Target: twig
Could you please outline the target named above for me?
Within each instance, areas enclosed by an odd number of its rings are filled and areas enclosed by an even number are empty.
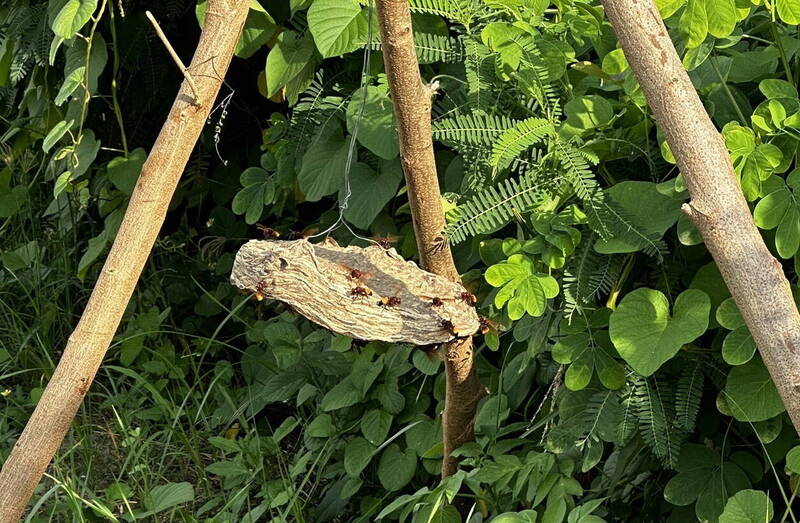
[[[169,41],[158,23],[150,11],[148,10],[145,12],[146,16],[153,26],[155,31],[185,78],[193,94],[195,104],[199,103],[198,92],[193,77],[178,55],[174,48]]]

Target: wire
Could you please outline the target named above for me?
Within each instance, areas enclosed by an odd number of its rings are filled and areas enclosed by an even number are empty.
[[[369,77],[369,70],[372,40],[372,15],[373,11],[372,0],[369,0],[367,7],[368,11],[367,26],[367,41],[364,49],[359,90],[361,94],[360,107],[351,133],[344,171],[344,194],[339,207],[339,214],[337,220],[327,229],[306,239],[311,239],[328,234],[343,225],[353,236],[359,239],[378,244],[375,240],[358,235],[345,220],[344,213],[348,208],[350,198],[352,194],[350,179],[350,173],[353,161],[359,127],[362,120],[367,98],[366,89]]]

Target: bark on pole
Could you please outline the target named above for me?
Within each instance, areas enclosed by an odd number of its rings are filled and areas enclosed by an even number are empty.
[[[664,133],[687,184],[691,199],[683,208],[701,234],[719,269],[755,341],[796,429],[800,432],[800,318],[781,264],[770,253],[754,223],[722,138],[707,114],[680,60],[658,12],[652,0],[601,0],[627,59],[640,84],[659,127]]]
[[[433,147],[431,121],[431,102],[435,89],[424,84],[421,77],[414,44],[410,9],[407,0],[376,0],[383,56],[395,113],[400,147],[400,155],[406,182],[416,238],[422,267],[431,272],[456,281],[461,281],[443,234],[445,226]],[[444,346],[446,382],[446,396],[442,422],[444,455],[441,477],[447,477],[457,470],[458,462],[449,455],[464,443],[473,439],[473,423],[478,401],[484,393],[475,373],[471,337],[456,339]]]
[[[61,443],[99,367],[118,326],[164,220],[170,200],[214,102],[229,64],[249,7],[249,0],[209,0],[205,24],[189,71],[193,75],[197,92],[196,101],[188,82],[184,81],[142,171],[116,238],[77,327],[70,336],[59,363],[23,432],[0,471],[0,523],[11,523],[19,521],[35,488]]]

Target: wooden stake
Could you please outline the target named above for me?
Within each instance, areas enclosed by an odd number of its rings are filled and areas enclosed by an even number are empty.
[[[197,83],[193,88],[189,77],[183,84],[139,177],[117,236],[80,320],[69,339],[61,359],[37,406],[0,473],[0,523],[18,523],[37,484],[60,445],[100,365],[122,317],[166,215],[170,200],[216,97],[231,59],[249,8],[248,0],[208,0],[209,9],[218,15],[207,17],[192,64],[193,70],[203,72],[196,75]],[[194,94],[194,103],[188,103],[190,93]]]
[[[682,208],[700,232],[720,271],[755,341],[796,429],[800,432],[800,319],[789,284],[783,272],[781,263],[771,255],[755,225],[731,163],[728,151],[720,135],[705,110],[679,58],[653,0],[601,0],[627,59],[640,84],[659,127],[664,133],[689,189],[691,201]]]
[[[435,88],[422,83],[413,38],[411,15],[407,0],[377,0],[376,5],[379,22],[384,60],[397,123],[401,160],[405,176],[413,222],[422,267],[431,272],[448,278],[453,281],[461,281],[444,236],[445,222],[434,156],[431,122],[431,101]],[[456,473],[458,462],[450,454],[464,443],[474,439],[473,425],[478,401],[485,393],[475,373],[471,338],[460,338],[444,345],[446,381],[446,396],[443,417],[443,455],[442,478]]]

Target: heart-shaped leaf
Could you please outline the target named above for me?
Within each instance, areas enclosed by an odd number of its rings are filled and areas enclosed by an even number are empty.
[[[754,358],[747,363],[733,368],[728,375],[724,391],[724,396],[732,414],[737,420],[754,422],[766,420],[782,413],[785,409],[780,396],[767,370],[759,358]]]
[[[620,355],[638,373],[644,376],[650,376],[664,363],[676,355],[682,346],[692,341],[704,333],[707,329],[710,309],[710,299],[704,292],[693,289],[686,290],[677,297],[672,316],[670,316],[669,304],[665,295],[659,291],[645,288],[641,288],[628,293],[611,316],[609,331],[611,339]]]

